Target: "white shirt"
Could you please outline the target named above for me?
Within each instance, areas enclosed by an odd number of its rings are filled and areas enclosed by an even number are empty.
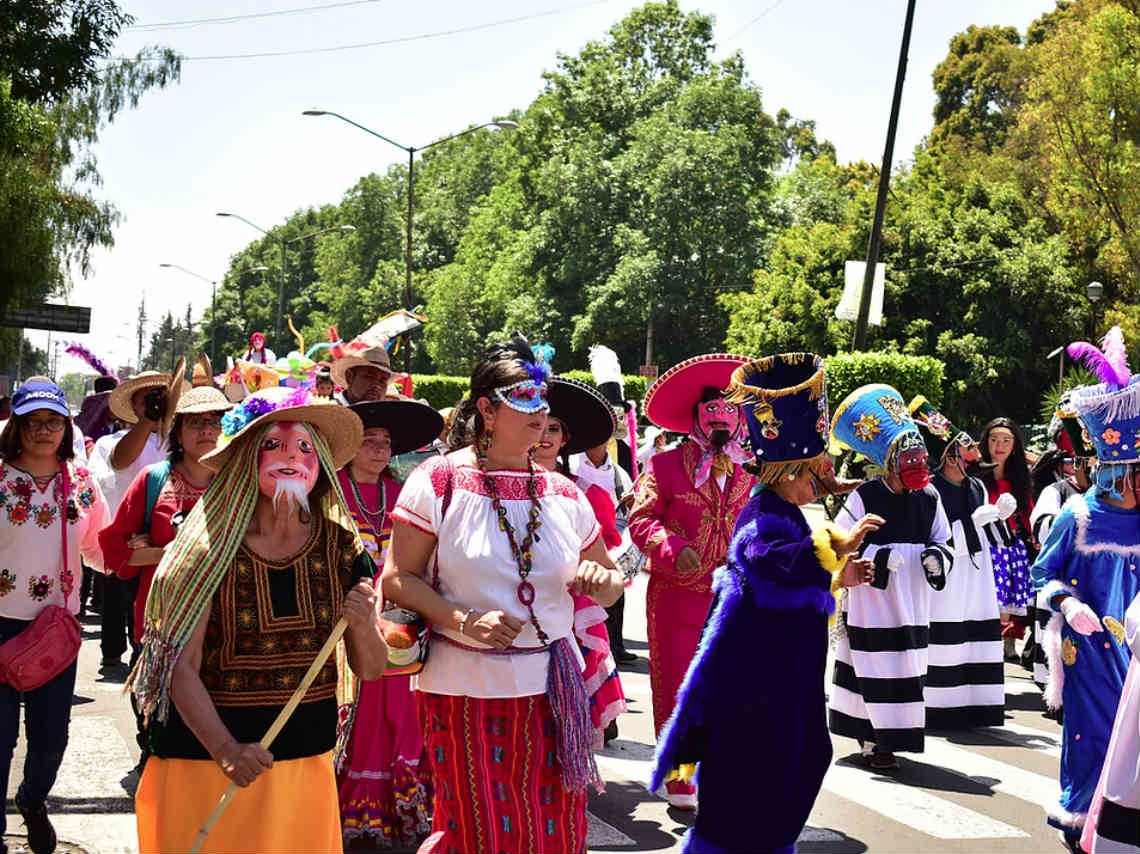
[[[251,349],[247,351],[245,362],[246,361],[253,364],[261,364],[274,365],[276,362],[276,357],[273,351],[267,347],[259,352]]]
[[[469,465],[455,465],[451,502],[443,515],[443,503],[452,460],[437,455],[424,461],[412,472],[402,489],[391,517],[437,537],[438,547],[425,575],[430,584],[434,562],[438,558],[439,594],[459,607],[479,612],[499,610],[526,622],[513,644],[520,648],[540,646],[537,632],[517,594],[520,578],[506,533],[501,530],[480,470]],[[542,524],[532,548],[533,562],[528,581],[535,587],[534,613],[551,641],[572,635],[574,607],[568,588],[580,563],[580,554],[602,534],[589,501],[573,483],[558,473],[542,471],[536,474]],[[504,698],[538,695],[546,692],[549,654],[487,655],[436,641],[412,688],[424,692],[485,698]],[[525,536],[530,509],[527,472],[502,470],[491,474],[519,544]],[[449,628],[433,627],[433,632],[442,633],[469,647],[486,646]]]
[[[97,535],[110,521],[105,498],[85,466],[69,464],[70,496],[67,513],[74,516],[67,526],[67,560],[65,569],[60,508],[62,477],[58,474],[45,490],[38,489],[31,475],[5,462],[0,462],[0,577],[0,616],[31,621],[47,604],[65,607],[75,614],[79,605],[78,586],[82,571],[80,556],[91,566],[102,572],[103,562]]]
[[[168,453],[165,443],[160,442],[157,433],[151,433],[137,459],[129,466],[117,471],[112,467],[111,457],[117,444],[127,433],[129,429],[124,429],[103,437],[96,442],[90,454],[89,465],[92,474],[99,485],[106,499],[111,518],[115,515],[121,502],[137,474],[148,466],[166,459]]]
[[[583,492],[595,484],[606,490],[616,506],[622,497],[632,489],[632,481],[628,474],[611,460],[607,454],[601,466],[596,466],[584,452],[570,456],[570,466],[572,474],[578,478],[578,483]],[[620,484],[622,496],[619,496],[616,488]]]

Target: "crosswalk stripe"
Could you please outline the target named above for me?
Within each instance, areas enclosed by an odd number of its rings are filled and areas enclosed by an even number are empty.
[[[974,732],[987,735],[1048,756],[1059,759],[1061,754],[1060,735],[1024,726],[1007,720],[1002,727],[993,727],[977,728]],[[1012,736],[1021,736],[1031,739],[1041,744],[1025,744]]]
[[[1010,795],[1037,805],[1043,805],[1055,801],[1058,795],[1058,785],[1057,781],[940,740],[927,738],[926,743],[926,752],[915,759],[940,766],[945,770],[960,776],[966,777],[997,792]]]
[[[833,764],[825,777],[823,788],[836,795],[935,838],[951,839],[1025,838],[1030,835],[1018,828],[952,802],[935,796],[921,789],[900,784],[891,780],[877,780],[870,777],[867,771],[843,764]]]

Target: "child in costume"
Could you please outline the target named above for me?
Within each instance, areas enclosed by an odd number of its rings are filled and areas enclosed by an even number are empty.
[[[700,776],[696,824],[685,836],[685,852],[791,851],[808,817],[833,754],[825,720],[824,678],[828,639],[827,622],[835,607],[833,592],[840,584],[859,583],[871,574],[871,562],[848,559],[882,520],[867,514],[848,533],[832,526],[812,532],[799,505],[818,499],[825,474],[828,419],[822,359],[812,354],[792,352],[749,362],[734,371],[728,399],[742,408],[756,458],[745,467],[758,478],[760,488],[739,516],[728,553],[727,566],[716,573],[714,608],[679,694],[677,705],[660,738],[651,788],[668,778]],[[740,784],[742,774],[758,769],[745,787]],[[754,812],[758,804],[765,810],[761,821]]]
[[[927,674],[931,593],[943,589],[954,558],[949,547],[951,529],[937,491],[930,484],[926,448],[900,394],[890,386],[875,383],[855,390],[841,403],[832,421],[832,436],[840,443],[871,459],[886,474],[855,489],[837,515],[838,524],[853,526],[869,512],[887,521],[867,536],[860,555],[875,562],[874,585],[848,590],[842,610],[845,626],[839,633],[829,709],[830,731],[859,740],[869,766],[877,771],[897,768],[894,751],[923,752],[926,712],[923,688]]]
[[[938,729],[961,729],[979,726],[1001,726],[1004,722],[1004,674],[1001,626],[988,544],[999,521],[986,519],[998,514],[995,506],[987,504],[985,485],[966,473],[967,466],[980,458],[977,442],[967,433],[957,427],[922,396],[911,401],[909,409],[925,440],[929,458],[936,462],[932,484],[938,493],[952,531],[955,571],[948,576],[945,589],[931,598],[927,677],[924,690],[927,727]]]
[[[1049,683],[1044,697],[1052,708],[1063,697],[1064,710],[1059,802],[1047,807],[1048,822],[1061,830],[1068,845],[1075,851],[1103,765],[1130,658],[1121,621],[1140,588],[1140,508],[1136,499],[1140,484],[1140,375],[1129,375],[1120,328],[1113,327],[1103,343],[1105,352],[1083,342],[1070,346],[1069,354],[1086,358],[1103,382],[1077,390],[1070,400],[1095,447],[1098,461],[1090,491],[1071,498],[1057,517],[1032,569],[1033,581],[1052,613],[1044,638],[1049,660]]]

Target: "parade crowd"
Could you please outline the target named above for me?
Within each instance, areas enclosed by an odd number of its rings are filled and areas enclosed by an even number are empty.
[[[430,852],[585,852],[587,793],[605,791],[593,754],[617,736],[626,704],[618,665],[635,659],[623,643],[624,590],[645,571],[649,666],[657,750],[649,789],[696,818],[683,843],[690,852],[794,851],[832,759],[831,733],[858,740],[867,773],[901,774],[896,753],[923,753],[925,732],[1004,725],[1004,662],[1030,667],[1063,731],[1057,800],[1042,807],[1070,851],[1140,853],[1140,382],[1128,367],[1120,330],[1069,351],[1094,369],[1098,383],[1066,392],[1050,425],[1048,451],[1029,455],[1017,423],[997,416],[974,438],[921,396],[908,401],[891,385],[867,384],[831,404],[821,356],[698,354],[663,373],[640,403],[627,398],[617,357],[602,345],[590,349],[594,386],[559,375],[553,349],[516,337],[488,348],[455,406],[436,412],[390,364],[387,340],[373,329],[331,348],[329,362],[296,376],[253,334],[249,349],[217,377],[203,355],[191,370],[99,378],[76,416],[51,378],[28,378],[12,395],[0,435],[0,718],[5,789],[23,707],[28,751],[15,800],[35,854],[51,853],[58,844],[46,804],[67,747],[82,616],[99,611],[103,670],[122,669],[137,722],[141,777],[134,800],[140,852],[299,852],[396,849]]]

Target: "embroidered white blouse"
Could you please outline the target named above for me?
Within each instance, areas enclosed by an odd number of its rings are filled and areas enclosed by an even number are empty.
[[[78,582],[81,575],[81,555],[90,566],[102,572],[102,557],[98,542],[98,532],[110,522],[107,505],[101,490],[86,468],[72,465],[69,470],[70,492],[64,512],[68,518],[66,570],[63,558],[63,538],[61,518],[62,476],[58,473],[45,490],[40,490],[29,473],[0,460],[0,617],[31,621],[46,605],[63,606],[76,613],[79,605]]]
[[[527,610],[518,598],[519,572],[505,532],[501,529],[481,472],[470,465],[455,464],[451,500],[444,515],[443,506],[451,466],[448,458],[437,456],[424,461],[407,479],[391,517],[438,537],[439,593],[457,606],[482,611],[499,610],[528,622]],[[571,635],[574,607],[568,588],[577,571],[581,555],[602,533],[587,497],[571,481],[558,473],[542,471],[535,473],[541,525],[533,549],[533,567],[528,579],[535,589],[534,612],[551,641]],[[489,698],[530,696],[545,693],[549,654],[487,655],[435,642],[423,670],[413,681],[413,689],[432,693]],[[526,471],[503,470],[490,473],[520,545],[525,534],[530,508]],[[534,624],[527,622],[513,645],[522,648],[540,646]],[[433,633],[440,632],[468,646],[485,646],[458,632],[433,626]],[[432,568],[430,560],[426,575],[430,583]]]

